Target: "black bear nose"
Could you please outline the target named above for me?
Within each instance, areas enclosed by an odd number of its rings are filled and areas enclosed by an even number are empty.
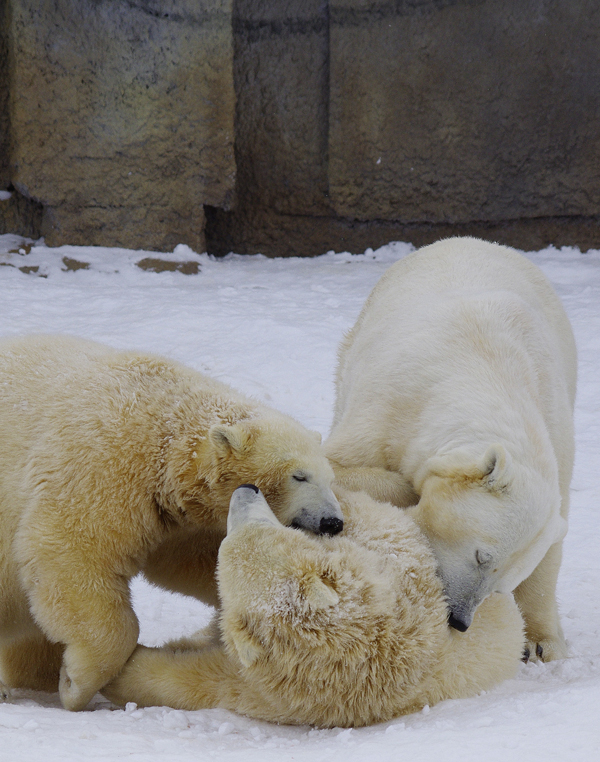
[[[327,517],[320,520],[319,530],[321,534],[326,534],[331,536],[335,535],[339,533],[343,530],[343,521],[336,517]]]
[[[449,625],[453,628],[461,632],[465,632],[468,628],[470,626],[456,616],[455,616],[453,612],[450,612],[448,620]]]

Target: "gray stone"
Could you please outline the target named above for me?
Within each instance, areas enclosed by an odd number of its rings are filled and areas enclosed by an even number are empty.
[[[368,248],[375,249],[392,241],[407,242],[419,247],[450,236],[473,236],[530,251],[534,251],[550,246],[578,246],[583,251],[600,248],[600,215],[527,218],[494,222],[472,221],[461,223],[433,223],[421,222],[407,223],[380,219],[364,221],[339,217],[323,216],[282,215],[263,210],[242,214],[215,209],[208,209],[206,231],[208,252],[217,255],[224,255],[232,251],[244,254],[263,253],[266,257],[315,256],[329,251],[361,253]]]
[[[328,90],[329,86],[328,13],[327,3],[321,0],[238,0],[234,4],[233,26],[235,51],[236,119],[236,156],[238,175],[236,206],[242,214],[245,209],[272,209],[281,213],[310,215],[328,213],[327,190]]]
[[[363,220],[383,219],[410,222],[449,223],[596,214],[600,208],[600,5],[594,0],[520,0],[514,3],[503,0],[331,0],[331,74],[329,152],[330,198],[338,216]]]
[[[13,190],[8,198],[0,198],[0,234],[11,233],[34,239],[38,239],[40,235],[43,212],[43,206]]]
[[[6,189],[10,183],[9,160],[9,110],[8,106],[9,98],[9,60],[7,4],[5,0],[0,0],[0,7],[0,189]]]
[[[204,204],[229,207],[234,184],[233,127],[234,105],[231,23],[231,0],[136,0],[11,0],[12,86],[11,93],[12,183],[21,193],[44,204],[42,231],[48,244],[96,244],[167,250],[180,242],[204,251]]]

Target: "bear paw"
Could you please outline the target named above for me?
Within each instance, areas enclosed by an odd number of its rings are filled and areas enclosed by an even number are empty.
[[[0,682],[0,702],[4,702],[10,700],[11,694],[10,689]]]
[[[85,707],[96,691],[94,689],[91,693],[87,687],[78,685],[69,675],[64,665],[61,669],[59,685],[59,693],[62,705],[66,709],[70,711],[79,711],[85,708]]]
[[[525,646],[523,654],[523,661],[526,663],[530,661],[535,662],[539,661],[543,662],[547,662],[567,658],[567,647],[564,638],[557,637],[555,638],[541,638],[534,640],[527,640]]]

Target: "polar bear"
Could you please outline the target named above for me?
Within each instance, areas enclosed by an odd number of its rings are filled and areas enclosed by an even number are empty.
[[[65,708],[82,710],[97,690],[117,674],[137,644],[138,622],[130,604],[129,579],[142,570],[153,583],[217,603],[215,572],[218,548],[224,536],[231,493],[240,483],[253,481],[263,490],[281,522],[332,535],[344,527],[341,511],[331,488],[333,473],[320,448],[320,437],[289,418],[248,399],[228,387],[167,359],[139,353],[117,351],[99,344],[63,336],[33,336],[0,341],[0,679],[5,686],[58,690]]]
[[[426,247],[391,266],[374,288],[356,322],[340,347],[334,420],[325,450],[341,483],[403,506],[417,505],[410,512],[429,539],[436,556],[451,612],[450,624],[465,631],[478,605],[493,591],[514,591],[525,620],[528,640],[526,654],[546,660],[565,657],[566,647],[557,612],[555,589],[561,557],[561,541],[566,531],[570,483],[574,452],[573,412],[576,384],[576,352],[572,329],[559,299],[542,271],[512,249],[470,238],[452,238]],[[406,480],[399,488],[398,475]]]
[[[180,642],[161,648],[138,647],[121,673],[102,693],[120,705],[133,701],[140,706],[166,705],[185,710],[221,707],[256,718],[281,723],[323,726],[357,726],[382,722],[445,699],[472,696],[516,674],[524,644],[523,621],[511,595],[492,594],[479,608],[465,636],[447,627],[447,610],[434,558],[425,539],[409,516],[391,505],[377,504],[365,494],[336,491],[345,517],[344,533],[320,539],[281,525],[255,486],[245,484],[233,493],[228,522],[228,533],[219,552],[218,576],[222,605],[217,627],[203,637],[204,643]]]

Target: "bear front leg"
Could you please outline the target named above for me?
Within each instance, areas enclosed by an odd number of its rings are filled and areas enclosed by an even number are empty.
[[[379,467],[364,467],[344,466],[330,459],[330,463],[334,471],[336,483],[342,487],[351,491],[364,491],[372,498],[379,502],[390,503],[398,507],[409,507],[417,504],[419,499],[409,482],[397,471],[392,471]]]
[[[526,638],[525,659],[550,661],[567,657],[567,648],[559,618],[556,597],[556,584],[562,557],[562,541],[552,545],[540,563],[528,578],[519,585],[514,592],[515,598],[525,622]]]
[[[58,688],[62,704],[67,710],[76,711],[83,709],[98,690],[118,674],[136,646],[139,630],[138,621],[130,605],[128,580],[121,576],[100,576],[96,566],[83,560],[77,564],[73,558],[64,558],[65,563],[46,572],[40,565],[31,565],[25,578],[30,590],[29,597],[33,616],[49,640],[65,645]]]
[[[0,648],[0,672],[6,684],[13,688],[52,692],[57,691],[64,647],[61,643],[51,643],[40,631],[39,634],[8,642]]]
[[[59,693],[63,706],[70,711],[81,711],[99,690],[119,672],[136,647],[139,630],[138,620],[131,609],[125,608],[117,612],[113,610],[107,614],[107,618],[97,630],[97,637],[87,641],[67,643],[60,674]],[[114,627],[109,633],[103,625],[111,623]],[[93,628],[96,623],[89,623]]]

